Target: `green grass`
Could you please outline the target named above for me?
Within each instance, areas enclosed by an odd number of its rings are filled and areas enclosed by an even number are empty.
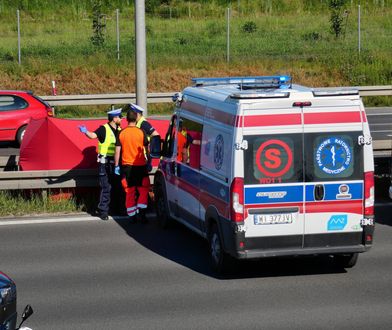
[[[177,8],[176,20],[163,15],[168,6],[157,6],[147,18],[147,51],[149,91],[171,91],[183,89],[194,75],[267,75],[280,73],[291,74],[296,83],[312,86],[392,85],[392,3],[388,1],[374,0],[361,3],[362,13],[361,53],[358,53],[357,26],[357,1],[349,1],[349,14],[342,38],[336,40],[329,30],[329,13],[326,0],[240,1],[241,11],[237,9],[238,1],[230,1],[232,7],[230,55],[231,62],[226,64],[226,32],[225,9],[228,1],[191,1],[191,20],[188,16],[188,1],[171,1],[172,9]],[[38,1],[21,0],[22,66],[17,65],[17,44],[15,22],[11,14],[16,7],[12,1],[0,0],[0,70],[4,87],[32,89],[39,95],[50,94],[50,79],[58,80],[58,90],[63,94],[77,94],[135,92],[134,74],[135,66],[134,29],[132,1],[106,1],[107,24],[105,45],[99,49],[91,46],[92,23],[89,17],[90,1],[41,1],[42,13],[38,11]],[[120,62],[116,58],[115,8],[121,8],[120,28],[121,34]],[[371,98],[368,105],[392,105],[391,98]],[[256,32],[245,33],[243,27],[248,22],[255,22]]]
[[[72,118],[106,118],[109,107],[105,106],[60,106],[55,108],[55,116],[58,118],[63,118],[67,119]],[[173,113],[174,107],[173,103],[161,103],[157,104],[148,104],[148,116],[161,115],[167,115]],[[115,105],[116,108],[122,107],[124,105]]]
[[[15,216],[30,215],[46,213],[71,213],[91,210],[96,202],[90,198],[84,200],[80,200],[74,197],[70,198],[55,198],[58,192],[49,192],[48,196],[44,197],[41,193],[28,191],[23,192],[19,191],[12,192],[8,191],[0,191],[0,216]]]

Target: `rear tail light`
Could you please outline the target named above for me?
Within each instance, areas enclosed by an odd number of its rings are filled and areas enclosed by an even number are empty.
[[[364,204],[364,215],[367,216],[373,216],[374,214],[374,202],[375,198],[374,183],[374,173],[373,171],[371,172],[365,172],[364,179],[364,193],[365,197]]]
[[[46,110],[47,110],[47,114],[49,117],[53,117],[54,115],[54,111],[51,107],[47,107]]]
[[[293,107],[308,107],[312,105],[312,103],[308,101],[304,102],[295,102],[293,103]]]
[[[231,216],[231,220],[234,222],[243,222],[244,220],[244,183],[243,178],[239,178],[237,177],[233,179],[230,189],[230,200],[231,210],[230,214]]]

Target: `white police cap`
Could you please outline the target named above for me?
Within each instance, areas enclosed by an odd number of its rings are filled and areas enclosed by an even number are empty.
[[[135,104],[131,103],[130,104],[130,110],[131,110],[137,113],[141,113],[142,114],[144,110],[143,108]]]
[[[122,117],[121,113],[122,109],[120,108],[118,109],[116,109],[108,111],[107,114],[110,116],[115,117],[119,116],[117,117]]]

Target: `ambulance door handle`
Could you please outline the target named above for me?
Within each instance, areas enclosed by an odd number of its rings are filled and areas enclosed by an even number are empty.
[[[314,188],[314,197],[316,201],[319,201],[324,199],[325,189],[324,190],[324,185],[320,184],[316,184]]]

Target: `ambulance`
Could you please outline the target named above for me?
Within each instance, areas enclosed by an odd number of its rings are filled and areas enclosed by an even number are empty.
[[[164,228],[174,219],[208,240],[212,265],[219,272],[225,271],[233,259],[253,259],[269,257],[313,255],[328,255],[340,267],[349,268],[356,264],[359,253],[369,250],[372,245],[374,228],[374,171],[372,142],[365,110],[358,91],[350,88],[315,89],[293,84],[290,76],[254,77],[195,78],[192,85],[174,96],[176,107],[162,146],[160,163],[154,178],[154,190],[158,220]]]

